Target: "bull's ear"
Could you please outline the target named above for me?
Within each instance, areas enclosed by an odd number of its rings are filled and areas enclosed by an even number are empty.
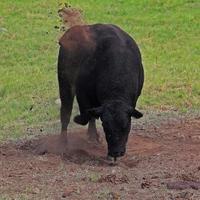
[[[137,119],[141,118],[143,115],[142,113],[137,110],[132,108],[131,106],[128,110],[128,112],[130,115],[131,116]]]
[[[137,119],[141,118],[142,116],[143,118],[143,114],[137,110],[135,109],[134,109],[131,115],[133,117]]]
[[[101,105],[100,107],[89,109],[88,108],[87,113],[90,114],[88,115],[97,119],[100,117],[103,112],[103,108]]]
[[[82,125],[86,125],[87,124],[89,120],[87,116],[81,115],[76,115],[74,118],[74,122],[76,122],[78,124]]]

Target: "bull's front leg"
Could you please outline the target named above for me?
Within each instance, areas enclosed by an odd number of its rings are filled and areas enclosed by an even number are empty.
[[[77,90],[76,94],[77,98],[77,100],[79,107],[80,115],[76,115],[74,118],[74,121],[79,124],[81,125],[85,125],[88,124],[88,128],[87,133],[89,141],[95,142],[99,143],[100,142],[100,138],[97,131],[96,125],[95,118],[91,117],[88,112],[89,109],[91,109],[92,105],[91,106],[90,100],[85,92],[85,90],[81,89],[83,90]]]
[[[97,131],[96,124],[95,120],[96,122],[95,118],[92,118],[89,122],[88,126],[88,130],[87,133],[89,141],[94,142],[100,143],[98,142],[100,142],[100,138],[98,133]]]

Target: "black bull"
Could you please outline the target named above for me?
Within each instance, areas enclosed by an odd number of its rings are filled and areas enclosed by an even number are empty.
[[[131,117],[139,118],[143,115],[135,109],[137,101],[143,87],[144,75],[140,52],[138,47],[134,40],[125,32],[118,27],[113,25],[99,24],[91,25],[75,26],[69,29],[62,37],[59,42],[60,46],[58,61],[58,76],[61,105],[61,117],[62,129],[61,134],[66,134],[71,114],[74,97],[76,94],[80,112],[73,120],[77,123],[83,125],[89,124],[88,129],[88,134],[91,139],[98,139],[98,136],[95,124],[95,119],[101,119],[108,146],[108,155],[115,158],[124,155],[126,149],[126,145],[131,125]]]

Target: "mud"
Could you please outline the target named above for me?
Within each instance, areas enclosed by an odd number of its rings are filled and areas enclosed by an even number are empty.
[[[116,166],[110,166],[106,158],[106,145],[103,132],[99,129],[103,142],[99,144],[88,142],[86,134],[86,129],[71,129],[68,134],[68,140],[65,151],[58,155],[51,153],[40,156],[35,153],[35,149],[39,145],[41,141],[49,141],[49,148],[55,145],[54,141],[58,139],[60,135],[54,135],[40,136],[35,139],[27,140],[22,140],[15,142],[9,142],[0,146],[0,163],[1,167],[0,180],[0,197],[3,199],[117,199],[152,200],[156,199],[163,200],[180,200],[187,199],[196,200],[200,199],[200,155],[199,151],[200,145],[200,118],[195,118],[189,120],[172,122],[155,126],[134,126],[130,134],[126,156],[125,156],[118,161]]]

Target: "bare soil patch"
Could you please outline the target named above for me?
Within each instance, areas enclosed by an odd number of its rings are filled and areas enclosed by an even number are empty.
[[[43,136],[30,140],[21,140],[17,142],[9,142],[0,146],[0,199],[86,199],[117,199],[152,200],[156,199],[161,200],[175,200],[192,199],[196,200],[200,199],[200,118],[193,119],[162,124],[158,126],[149,125],[145,127],[138,126],[134,126],[130,134],[129,139],[127,153],[125,157],[121,158],[116,166],[110,166],[106,158],[106,146],[105,141],[100,144],[88,142],[85,129],[71,129],[69,133],[68,148],[66,152],[61,155],[47,154],[40,156],[35,154],[34,150],[41,140],[47,140],[52,141],[56,140],[56,135]],[[102,139],[104,136],[102,130],[98,130],[102,133]]]

